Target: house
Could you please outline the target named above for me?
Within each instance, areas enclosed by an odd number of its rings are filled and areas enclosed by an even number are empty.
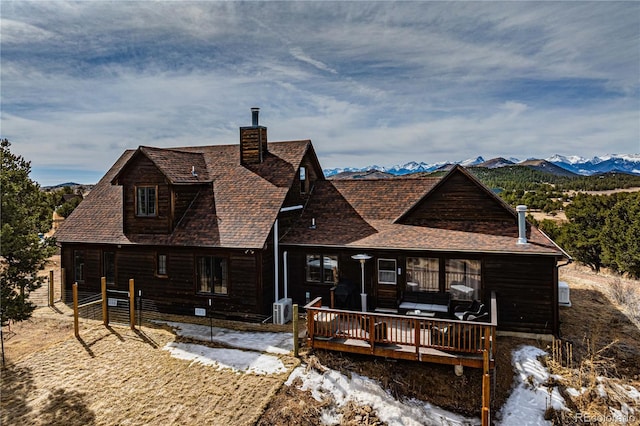
[[[319,296],[328,301],[333,296],[343,308],[394,313],[425,304],[421,297],[435,294],[446,295],[445,312],[450,314],[456,305],[474,300],[488,303],[492,293],[498,298],[498,329],[538,333],[557,333],[559,328],[558,301],[558,267],[570,257],[550,239],[524,219],[524,212],[516,212],[462,167],[456,166],[443,177],[346,180],[326,180],[310,141],[267,142],[267,128],[258,124],[258,109],[252,109],[252,125],[240,128],[240,144],[163,149],[143,146],[125,152],[58,230],[66,294],[76,281],[80,291],[99,292],[101,276],[106,278],[108,288],[125,290],[131,277],[146,299],[153,300],[159,311],[193,315],[194,309],[210,307],[218,314],[234,318],[266,319],[273,314],[274,303],[285,297],[303,305]]]

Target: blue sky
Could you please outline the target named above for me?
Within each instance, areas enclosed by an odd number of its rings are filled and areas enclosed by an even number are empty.
[[[584,156],[640,153],[640,2],[196,2],[140,1],[30,2],[1,1],[1,137],[10,139],[13,151],[32,161],[32,178],[44,186],[64,182],[95,183],[125,150],[143,145],[163,147],[238,143],[238,127],[251,124],[250,107],[261,107],[260,123],[268,127],[270,141],[311,139],[324,168],[377,165],[390,166],[411,161],[440,162],[482,157],[548,158],[554,154]]]

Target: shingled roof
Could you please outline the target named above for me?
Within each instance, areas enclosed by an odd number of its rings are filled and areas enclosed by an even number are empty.
[[[401,223],[397,220],[428,197],[444,178],[407,178],[332,180],[317,183],[312,198],[300,219],[281,241],[282,245],[346,247],[357,249],[396,249],[403,250],[540,254],[561,257],[569,257],[553,241],[532,225],[529,230],[528,244],[517,244],[517,216],[514,210],[500,200],[495,201],[513,214],[513,225],[505,229],[493,223],[477,223],[470,220],[467,229],[461,228],[459,222],[451,229],[440,227],[416,226]],[[308,226],[313,218],[316,225],[314,229]],[[491,227],[496,232],[483,232]],[[496,196],[487,191],[487,196]]]
[[[210,182],[209,174],[206,165],[203,152],[190,152],[179,149],[165,149],[152,147],[140,146],[135,155],[144,155],[151,160],[172,184],[188,184]],[[116,183],[119,175],[127,168],[128,164],[121,168],[111,182]]]
[[[174,245],[235,248],[262,248],[265,243],[305,153],[311,146],[310,140],[269,143],[269,153],[265,155],[263,163],[248,168],[239,164],[239,145],[223,145],[164,149],[145,147],[125,152],[100,181],[87,197],[62,224],[56,235],[57,241],[90,243]],[[112,184],[134,155],[146,155],[173,184],[213,182],[213,190],[200,194],[192,204],[189,211],[170,235],[144,235],[126,236],[123,231],[123,199],[121,186]],[[196,167],[197,177],[191,175],[191,165]]]

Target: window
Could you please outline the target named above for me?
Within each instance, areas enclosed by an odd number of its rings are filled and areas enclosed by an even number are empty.
[[[74,280],[77,282],[84,282],[84,251],[80,250],[74,250]]]
[[[156,207],[157,203],[156,194],[156,187],[146,186],[148,187],[137,187],[136,192],[137,192],[136,203],[136,216],[156,216]]]
[[[307,192],[306,189],[306,167],[302,166],[301,165],[299,172],[300,183],[301,193],[303,194]]]
[[[196,258],[196,266],[197,284],[199,293],[204,293],[222,295],[228,295],[228,289],[227,259],[218,257],[206,256]]]
[[[406,273],[407,271],[407,289],[415,291],[439,291],[439,259],[435,258],[409,257],[407,260]]]
[[[334,284],[338,282],[338,256],[334,255],[329,255],[311,254],[306,256],[306,281],[311,282],[327,283]]]
[[[481,260],[457,259],[447,259],[445,263],[446,290],[451,292],[453,297],[457,299],[468,300],[479,298],[479,293],[481,286]]]
[[[397,280],[396,265],[396,259],[378,259],[378,282],[384,284],[396,284]]]
[[[115,284],[115,252],[104,251],[103,254],[103,275],[106,279],[106,283],[111,285]]]
[[[158,254],[157,257],[156,263],[157,267],[156,270],[156,274],[159,276],[167,276],[167,255],[165,254]]]

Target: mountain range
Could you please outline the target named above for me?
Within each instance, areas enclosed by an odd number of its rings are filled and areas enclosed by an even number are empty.
[[[405,164],[386,167],[375,165],[362,168],[345,168],[325,169],[324,174],[328,177],[339,175],[348,175],[365,173],[369,174],[373,171],[399,176],[422,172],[430,172],[449,169],[453,164],[459,164],[466,167],[479,167],[496,168],[515,165],[527,166],[559,175],[582,175],[586,176],[612,172],[626,173],[640,175],[640,154],[632,154],[610,155],[588,159],[577,156],[564,156],[556,154],[546,159],[533,159],[521,160],[514,158],[505,159],[501,157],[485,160],[482,156],[452,163],[443,162],[439,163],[409,162]]]

